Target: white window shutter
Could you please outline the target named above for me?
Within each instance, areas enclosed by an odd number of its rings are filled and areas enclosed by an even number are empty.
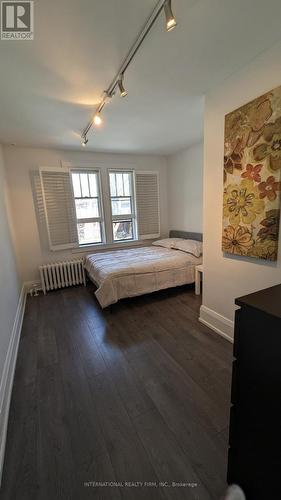
[[[159,195],[159,177],[157,172],[136,171],[135,174],[136,198],[137,217],[138,225],[138,234],[140,239],[146,239],[155,238],[160,236],[160,218]]]
[[[62,168],[57,169],[55,168],[40,168],[40,173],[45,213],[47,225],[50,249],[57,250],[72,248],[78,246],[77,226],[72,184],[70,174],[68,169]]]

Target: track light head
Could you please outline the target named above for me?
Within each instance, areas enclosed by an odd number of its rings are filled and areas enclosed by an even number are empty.
[[[95,125],[100,126],[102,123],[102,119],[99,112],[97,113],[96,113],[93,120]]]
[[[82,141],[81,143],[82,147],[86,147],[86,146],[88,142],[88,140],[85,136],[84,138],[83,136]]]
[[[121,97],[125,97],[129,94],[128,93],[124,86],[123,82],[124,78],[124,75],[122,74],[119,79],[118,81],[118,85],[120,92]]]
[[[174,29],[177,25],[177,23],[172,11],[171,0],[166,0],[165,5],[164,3],[164,8],[166,19],[166,28],[168,32]]]

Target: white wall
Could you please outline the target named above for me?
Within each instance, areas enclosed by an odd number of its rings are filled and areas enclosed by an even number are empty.
[[[11,147],[4,148],[7,179],[10,195],[13,220],[16,236],[17,257],[20,274],[23,281],[30,281],[38,279],[38,266],[43,263],[70,256],[72,251],[56,252],[50,252],[46,239],[43,234],[39,234],[32,188],[32,179],[38,175],[38,166],[59,166],[63,163],[74,166],[90,166],[97,167],[103,170],[112,167],[127,167],[139,169],[160,171],[160,187],[161,231],[162,236],[167,236],[168,229],[167,206],[167,163],[165,157],[149,155],[135,155],[99,154],[82,151],[81,152]]]
[[[192,146],[178,153],[168,157],[168,214],[169,228],[199,232],[202,232],[203,218],[203,144],[201,143]]]
[[[4,414],[6,410],[5,404],[6,390],[6,379],[8,367],[5,363],[10,342],[20,296],[21,286],[17,271],[15,258],[9,221],[6,185],[4,174],[4,164],[3,159],[2,148],[0,145],[0,411],[0,481],[1,479],[2,448],[4,429]],[[5,367],[5,375],[4,372],[4,365]]]
[[[15,257],[12,241],[11,231],[9,225],[8,219],[7,198],[6,185],[4,175],[4,167],[2,151],[2,147],[0,145],[0,382],[9,343],[18,303],[21,287],[17,272]]]
[[[224,116],[229,112],[235,109],[281,84],[281,69],[280,60],[281,42],[258,57],[247,67],[226,80],[222,84],[207,95],[205,101],[204,160],[204,279],[203,306],[201,310],[201,318],[228,335],[233,335],[234,299],[239,296],[280,283],[281,279],[280,247],[278,262],[273,263],[252,259],[227,257],[223,255],[221,248],[222,222],[224,127]]]

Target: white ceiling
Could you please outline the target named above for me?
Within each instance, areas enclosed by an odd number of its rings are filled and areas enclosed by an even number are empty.
[[[126,75],[125,82],[130,94],[124,100],[117,95],[105,109],[103,126],[94,134],[90,132],[88,150],[99,151],[153,153],[169,154],[200,140],[203,132],[203,96],[206,91],[246,64],[258,54],[273,45],[280,37],[281,0],[173,0],[173,9],[178,22],[178,28],[167,34],[165,30],[163,14],[159,18]],[[0,41],[0,142],[28,146],[71,148],[80,148],[80,134],[90,118],[103,90],[108,86],[140,29],[158,0],[35,0],[35,41]]]

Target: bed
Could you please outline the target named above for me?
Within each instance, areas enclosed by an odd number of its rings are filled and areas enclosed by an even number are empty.
[[[90,279],[97,287],[95,294],[102,308],[106,307],[119,301],[120,299],[137,296],[168,288],[185,285],[194,282],[195,278],[195,266],[202,263],[202,256],[198,257],[177,249],[164,248],[160,246],[146,246],[134,248],[100,252],[88,255],[85,258],[84,266]],[[170,231],[170,238],[179,238],[198,241],[202,241],[202,234],[179,231]]]

